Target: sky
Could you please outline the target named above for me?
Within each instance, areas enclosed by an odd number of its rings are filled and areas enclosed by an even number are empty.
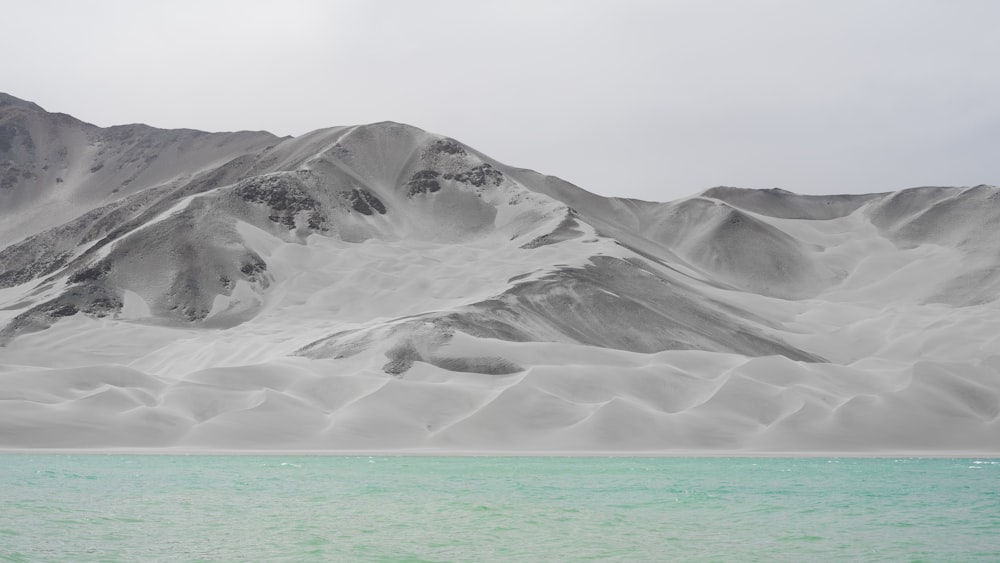
[[[317,128],[392,120],[453,137],[504,163],[554,175],[601,195],[665,201],[686,197],[717,185],[784,189],[805,194],[886,192],[914,186],[1000,184],[1000,2],[989,0],[496,0],[184,0],[137,2],[130,0],[1,0],[6,24],[0,38],[0,91],[101,126],[140,122],[159,127],[216,131],[267,130],[280,135],[298,135]]]

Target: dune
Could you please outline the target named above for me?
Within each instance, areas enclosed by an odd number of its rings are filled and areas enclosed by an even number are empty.
[[[0,426],[0,449],[216,451],[377,451],[419,453],[794,453],[877,454],[891,452],[1000,454],[1000,242],[990,234],[1000,219],[1000,189],[991,186],[917,188],[882,194],[806,196],[784,191],[719,187],[670,203],[603,197],[552,177],[505,165],[455,140],[398,123],[335,127],[284,140],[263,132],[216,133],[160,130],[140,125],[100,128],[0,94]]]

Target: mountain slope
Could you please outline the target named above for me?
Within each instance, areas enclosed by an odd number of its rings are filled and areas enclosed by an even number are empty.
[[[201,172],[215,168],[239,156],[258,152],[279,140],[267,132],[212,133],[190,130],[161,130],[138,124],[99,128],[64,114],[48,113],[37,105],[0,93],[0,206],[3,216],[0,240],[13,241],[65,223],[81,213],[150,188],[183,184]]]
[[[320,130],[280,140],[267,133],[214,134],[135,127],[101,129],[5,95],[0,96],[0,159],[10,180],[0,197],[0,337],[0,447],[113,447],[495,450],[995,450],[1000,408],[999,242],[987,235],[998,220],[997,188],[928,188],[855,196],[800,196],[789,192],[718,188],[668,204],[600,197],[554,178],[504,165],[450,138],[391,122]]]

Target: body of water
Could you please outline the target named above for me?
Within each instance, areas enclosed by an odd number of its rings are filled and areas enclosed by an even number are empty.
[[[467,457],[76,455],[8,455],[0,455],[0,561],[875,561],[1000,561],[1000,459]]]

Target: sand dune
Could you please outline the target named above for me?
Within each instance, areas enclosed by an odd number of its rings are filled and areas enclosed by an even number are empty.
[[[0,162],[9,184],[0,195],[0,448],[125,448],[449,452],[914,452],[1000,452],[1000,242],[990,234],[1000,219],[996,187],[922,188],[870,195],[804,196],[783,191],[715,188],[679,201],[660,203],[599,197],[555,178],[506,166],[452,139],[395,123],[324,129],[289,140],[262,133],[211,134],[134,126],[101,129],[5,95],[0,100]]]

